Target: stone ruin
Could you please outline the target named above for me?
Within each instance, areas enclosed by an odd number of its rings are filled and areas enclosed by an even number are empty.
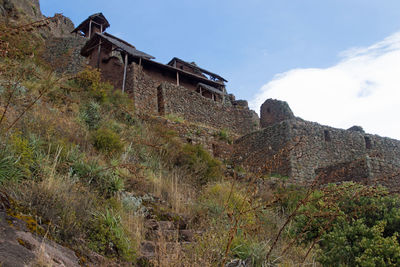
[[[392,190],[399,189],[400,175],[400,141],[375,135],[366,134],[360,126],[354,126],[347,130],[334,128],[303,120],[295,117],[286,102],[269,99],[261,106],[261,123],[263,129],[241,137],[235,143],[235,152],[234,158],[236,163],[245,166],[253,172],[266,175],[277,174],[289,177],[290,183],[303,184],[310,184],[316,178],[322,183],[349,181],[357,181],[371,185],[380,184],[385,185]],[[272,113],[277,110],[277,114]]]
[[[260,111],[260,124],[262,128],[264,128],[279,122],[290,119],[294,119],[295,118],[293,113],[290,108],[287,102],[273,99],[267,99],[262,105]]]
[[[103,79],[111,82],[115,87],[129,94],[134,100],[136,112],[148,115],[177,115],[188,121],[214,128],[228,130],[236,136],[243,136],[234,143],[233,161],[256,173],[263,175],[279,174],[288,177],[291,183],[308,185],[316,178],[323,183],[351,180],[371,184],[383,184],[392,189],[397,188],[400,180],[400,141],[365,133],[361,126],[354,126],[347,130],[333,128],[296,118],[286,102],[272,99],[267,99],[261,107],[259,119],[257,114],[248,108],[247,101],[235,99],[234,95],[227,93],[224,78],[200,67],[193,62],[189,63],[176,57],[166,64],[155,61],[153,56],[139,50],[125,41],[105,32],[110,25],[102,13],[98,13],[89,17],[76,28],[72,30],[73,34],[66,37],[56,37],[48,47],[49,55],[60,54],[59,50],[72,50],[76,59],[69,63],[69,72],[77,72],[83,61],[87,64],[101,70]]]
[[[59,52],[70,48],[72,54],[76,55],[74,46],[80,45],[80,54],[88,66],[100,69],[103,79],[112,83],[115,89],[119,89],[129,94],[134,99],[135,111],[142,114],[163,116],[170,114],[181,117],[187,121],[201,124],[218,129],[227,130],[235,135],[243,135],[259,129],[259,119],[257,114],[248,107],[247,101],[235,99],[233,95],[227,93],[225,84],[227,80],[217,74],[200,67],[194,62],[188,62],[175,57],[166,64],[155,61],[153,56],[139,50],[131,44],[106,32],[110,24],[101,12],[90,16],[72,31],[71,37],[73,41],[65,39],[48,45],[49,55],[63,54]],[[79,71],[78,65],[79,60],[70,61],[68,71]]]

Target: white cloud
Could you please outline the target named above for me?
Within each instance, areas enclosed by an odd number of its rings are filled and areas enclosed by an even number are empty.
[[[371,46],[364,48],[354,48],[341,53],[342,60],[334,66],[323,69],[314,68],[302,69],[294,69],[284,73],[276,75],[273,80],[264,85],[250,103],[250,107],[258,111],[261,104],[268,98],[274,98],[287,101],[296,115],[304,119],[339,128],[348,128],[354,125],[360,125],[369,133],[400,139],[400,31]]]

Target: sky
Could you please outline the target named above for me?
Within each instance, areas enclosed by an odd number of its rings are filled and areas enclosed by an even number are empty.
[[[268,97],[287,101],[296,115],[304,119],[339,128],[348,128],[354,125],[360,125],[369,133],[400,139],[400,0],[394,0],[201,0],[96,0],[71,0],[67,1],[41,0],[41,10],[47,17],[61,12],[77,25],[93,13],[102,12],[112,25],[107,31],[133,44],[139,49],[156,57],[156,61],[166,63],[175,56],[188,61],[195,61],[199,66],[219,74],[229,81],[227,85],[228,92],[235,94],[237,99],[247,99],[251,107],[258,112],[261,105]]]

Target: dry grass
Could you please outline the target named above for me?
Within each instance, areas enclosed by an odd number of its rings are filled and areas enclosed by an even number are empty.
[[[151,193],[154,195],[167,202],[171,205],[173,211],[177,213],[182,214],[190,215],[192,212],[192,205],[196,195],[193,187],[192,187],[184,182],[186,174],[178,169],[174,169],[174,170],[166,172],[161,172],[157,174],[150,174],[148,178],[151,184]]]

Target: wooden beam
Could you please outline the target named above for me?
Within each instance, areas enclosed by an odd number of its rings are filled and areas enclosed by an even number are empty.
[[[89,27],[89,40],[91,38],[92,24],[92,20],[90,20]]]
[[[125,53],[124,71],[123,81],[122,88],[122,92],[125,92],[126,79],[127,69],[128,59],[128,55],[129,54]]]
[[[178,87],[180,84],[179,77],[179,73],[177,70],[176,75],[177,83]]]
[[[100,67],[100,63],[101,49],[101,40],[100,38],[98,48],[97,63],[97,69],[101,68]]]

